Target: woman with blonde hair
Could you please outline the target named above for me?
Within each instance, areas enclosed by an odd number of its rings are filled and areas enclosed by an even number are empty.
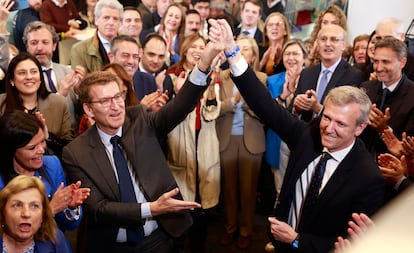
[[[25,175],[19,175],[10,181],[0,193],[0,238],[0,247],[3,252],[50,252],[63,253],[70,252],[66,244],[63,233],[57,228],[49,202],[47,198],[45,186],[39,178]]]
[[[285,70],[283,63],[281,61],[282,57],[281,52],[283,46],[290,38],[290,27],[288,21],[284,15],[278,12],[274,12],[269,15],[266,19],[264,25],[263,42],[260,48],[260,69],[268,75],[272,75],[281,72]]]
[[[263,153],[265,150],[265,135],[264,128],[260,120],[252,111],[244,101],[240,93],[231,78],[229,69],[220,72],[220,94],[221,106],[220,115],[216,122],[216,126],[220,149],[220,158],[225,214],[225,231],[220,243],[223,245],[228,245],[232,243],[236,237],[235,232],[239,231],[237,245],[240,249],[244,249],[250,246],[253,232],[253,225],[256,203],[256,196],[258,180]],[[260,81],[265,85],[267,77],[265,73],[259,71],[259,56],[257,43],[253,38],[245,36],[240,36],[237,40],[236,52],[239,50],[251,68],[252,67]],[[229,59],[235,55],[231,54],[225,56]]]

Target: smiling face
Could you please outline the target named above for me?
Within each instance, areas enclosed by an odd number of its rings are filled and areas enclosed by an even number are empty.
[[[128,74],[128,75],[132,77],[138,68],[139,58],[139,49],[137,44],[129,41],[121,41],[117,43],[117,48],[116,52],[110,54],[110,60],[111,62],[120,64],[125,70]]]
[[[123,14],[123,17],[121,25],[119,29],[119,33],[131,36],[135,38],[137,38],[140,34],[142,30],[143,25],[141,17],[138,11],[136,10],[125,10]]]
[[[292,44],[286,48],[283,54],[283,63],[287,71],[288,70],[292,70],[296,71],[301,68],[303,68],[305,62],[305,58],[300,46],[296,44]]]
[[[36,94],[40,86],[41,79],[40,76],[40,72],[36,64],[32,60],[28,59],[22,61],[18,63],[14,71],[14,75],[13,82],[19,92],[23,95],[32,95]]]
[[[402,70],[406,64],[407,58],[403,57],[399,60],[396,53],[391,48],[387,48],[376,48],[374,54],[373,68],[376,73],[378,81],[382,82],[387,86],[391,85],[397,82],[401,78],[402,74]]]
[[[5,222],[6,228],[7,226],[6,232],[10,237],[19,242],[22,243],[33,240],[34,236],[41,226],[43,213],[42,199],[41,194],[37,189],[31,188],[21,192],[11,195],[8,199],[4,209]]]
[[[165,30],[170,31],[177,33],[179,29],[181,23],[182,17],[182,12],[180,8],[176,6],[171,6],[167,11],[165,15],[166,15],[164,22],[164,24]]]
[[[40,28],[42,29],[34,30],[27,34],[27,42],[26,46],[27,52],[31,54],[36,57],[43,67],[50,67],[54,50],[56,49],[56,43],[53,42],[52,34],[45,28]]]
[[[99,32],[103,37],[109,41],[113,41],[111,40],[117,35],[120,24],[120,15],[119,10],[105,6],[103,6],[101,10],[101,14],[99,17],[95,17],[95,23]]]
[[[243,28],[248,29],[255,27],[256,27],[258,22],[260,18],[260,6],[256,5],[251,2],[246,2],[248,3],[245,3],[240,15],[241,15],[241,20]]]
[[[327,67],[331,66],[335,63],[342,57],[342,53],[346,46],[345,36],[345,32],[340,26],[334,25],[329,25],[322,28],[318,34],[318,48],[322,63]]]
[[[197,63],[200,59],[205,48],[205,42],[200,38],[199,38],[192,43],[190,47],[187,51],[185,55],[186,59],[186,64],[189,66],[187,67],[193,68]]]
[[[45,152],[46,144],[44,134],[42,129],[39,129],[38,133],[32,137],[29,143],[22,147],[17,149],[16,150],[14,158],[14,167],[15,171],[19,174],[33,175],[35,170],[37,170],[42,167],[42,159]]]
[[[103,99],[112,98],[121,92],[120,88],[114,80],[105,84],[94,84],[90,87],[89,96],[91,99],[91,101],[97,101],[92,103],[85,103],[83,106],[84,110],[88,117],[90,117],[94,119],[97,125],[101,130],[110,135],[115,135],[120,127],[123,125],[125,118],[125,102],[118,103],[113,99],[111,99],[110,103],[108,107],[103,106],[99,101]]]
[[[357,121],[360,115],[360,106],[356,103],[352,103],[345,105],[337,105],[329,101],[324,104],[324,109],[320,123],[320,130],[322,145],[327,148],[329,152],[333,152],[341,150],[348,147],[352,144],[356,137],[360,135],[365,128],[366,124],[358,124]]]

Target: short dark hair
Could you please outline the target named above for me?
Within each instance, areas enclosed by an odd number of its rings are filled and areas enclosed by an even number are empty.
[[[191,0],[191,5],[193,5],[193,6],[200,2],[206,2],[210,3],[210,0]]]
[[[147,43],[151,40],[154,39],[161,41],[165,44],[166,47],[167,45],[167,44],[164,38],[159,34],[155,32],[151,32],[153,33],[149,33],[145,38],[142,44],[142,48],[145,48]]]
[[[197,10],[193,9],[189,9],[185,12],[185,16],[189,15],[190,14],[196,14],[200,16],[199,12]]]
[[[111,49],[110,50],[112,54],[116,54],[116,53],[118,49],[118,44],[121,42],[125,41],[130,42],[137,45],[139,49],[139,45],[137,41],[137,40],[132,37],[128,35],[117,35],[112,41],[111,45]]]
[[[375,50],[379,48],[388,48],[395,52],[397,55],[397,57],[400,61],[403,57],[407,57],[407,52],[408,50],[406,44],[402,41],[393,37],[386,37],[383,39],[378,41],[375,45]]]

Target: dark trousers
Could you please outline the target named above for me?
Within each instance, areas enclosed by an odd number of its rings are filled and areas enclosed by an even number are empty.
[[[143,241],[139,245],[135,245],[128,243],[117,243],[115,247],[113,248],[113,252],[132,253],[154,252],[159,253],[170,253],[174,252],[173,240],[164,232],[160,229],[156,229],[150,236],[145,237]]]

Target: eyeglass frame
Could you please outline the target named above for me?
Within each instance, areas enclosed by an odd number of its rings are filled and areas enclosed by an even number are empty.
[[[102,98],[97,100],[93,101],[92,100],[88,102],[90,104],[97,103],[106,108],[110,106],[112,103],[113,102],[117,104],[121,104],[121,103],[125,102],[126,96],[126,92],[121,91],[121,92],[118,93],[111,97]],[[118,100],[121,99],[123,100]]]
[[[319,36],[318,39],[320,42],[326,43],[328,40],[334,44],[341,42],[339,41],[344,41],[344,40],[343,36],[342,38],[335,36]]]

